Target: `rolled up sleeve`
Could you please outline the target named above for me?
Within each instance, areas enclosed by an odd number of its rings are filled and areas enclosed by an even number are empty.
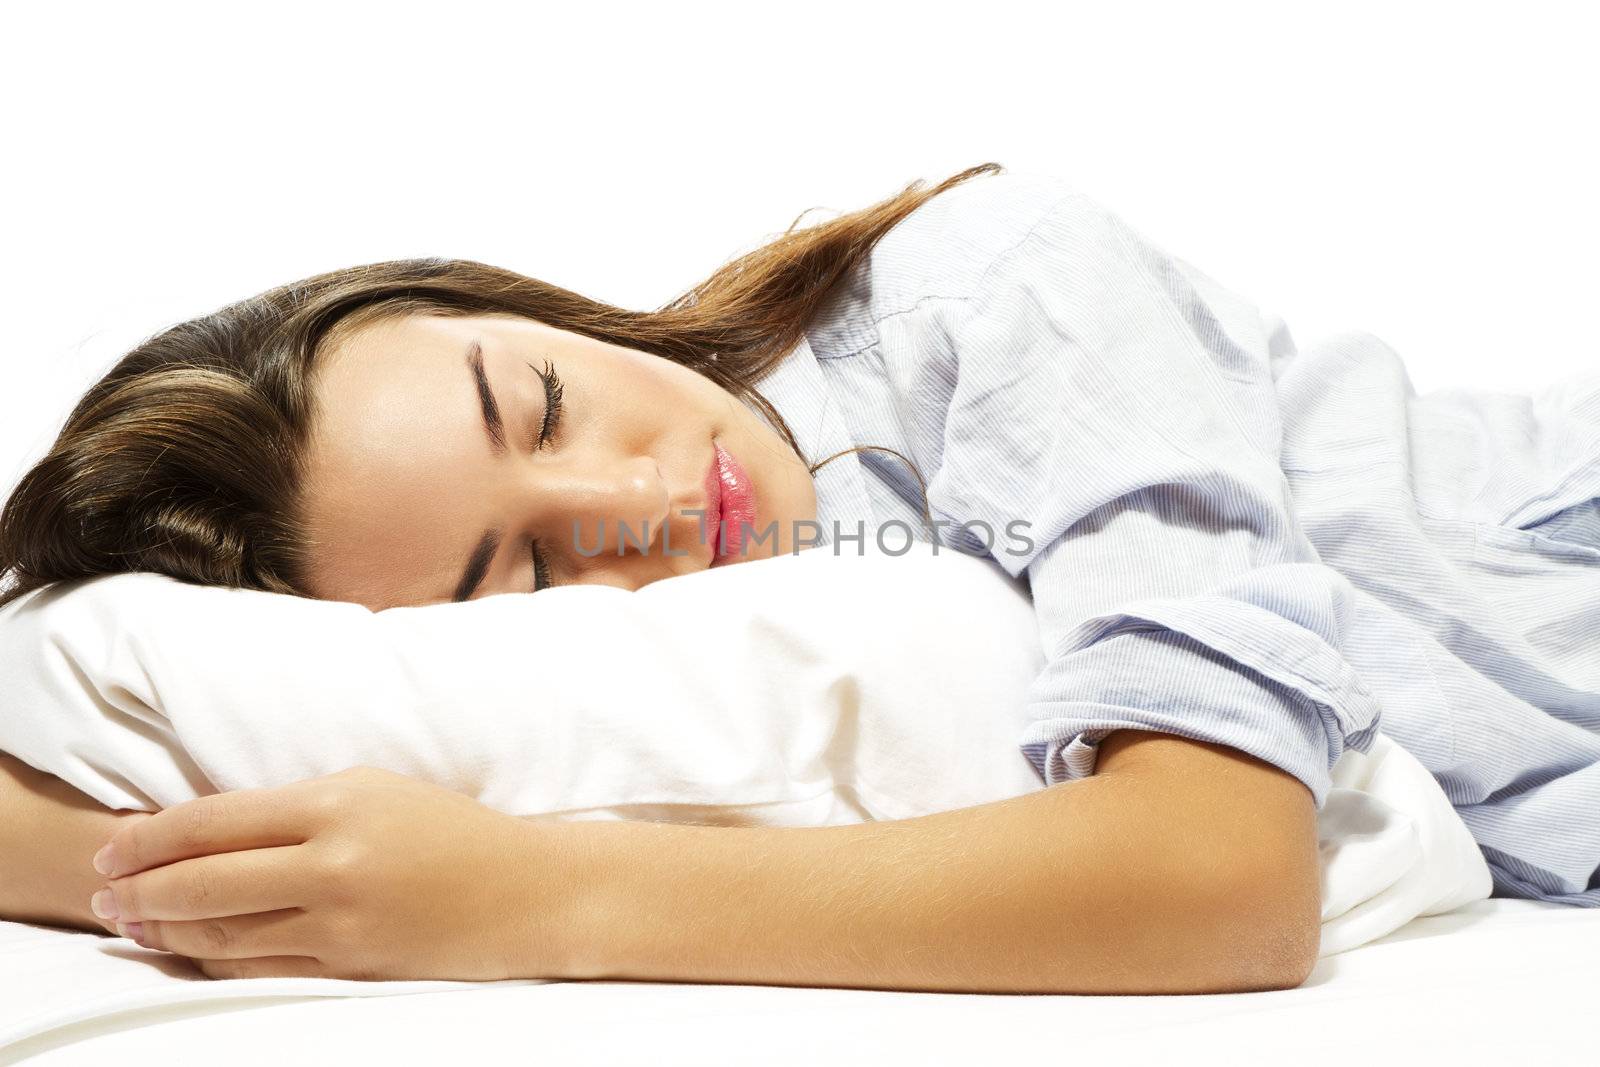
[[[1341,652],[1356,593],[1342,574],[1322,562],[1294,515],[1290,487],[1278,464],[1281,428],[1263,336],[1241,327],[1244,303],[1151,243],[1092,199],[1066,195],[986,270],[973,293],[946,309],[955,369],[942,461],[928,488],[932,511],[947,522],[981,520],[996,533],[991,552],[1012,575],[1027,575],[1047,662],[1029,692],[1032,721],[1018,742],[1047,785],[1093,774],[1098,741],[1118,729],[1152,730],[1233,747],[1275,765],[1307,785],[1320,809],[1331,785],[1329,771],[1347,746],[1365,751],[1379,725],[1380,706]]]

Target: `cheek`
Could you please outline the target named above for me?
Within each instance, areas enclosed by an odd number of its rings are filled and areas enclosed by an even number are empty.
[[[777,521],[787,527],[797,520],[813,520],[816,515],[815,483],[806,466],[783,439],[763,425],[758,429],[762,435],[751,451],[762,458],[761,471],[752,471],[752,476],[763,488],[760,510],[763,521]]]
[[[817,505],[814,480],[803,464],[797,459],[789,471],[789,500],[792,508],[791,519],[815,520],[817,512]]]
[[[716,384],[693,371],[660,357],[643,356],[610,366],[594,376],[572,381],[566,393],[573,405],[584,404],[584,413],[623,429],[688,430],[698,423],[710,427],[723,407],[722,397],[728,397]]]

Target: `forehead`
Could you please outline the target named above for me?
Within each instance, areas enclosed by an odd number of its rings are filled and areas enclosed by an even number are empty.
[[[311,379],[315,403],[312,431],[311,466],[318,472],[360,476],[387,473],[414,452],[398,446],[418,429],[418,419],[433,413],[438,428],[468,426],[460,417],[477,412],[465,363],[467,346],[481,333],[481,322],[416,316],[363,325],[320,354]],[[442,432],[428,436],[456,436]]]
[[[318,381],[333,379],[356,379],[365,373],[407,367],[421,369],[441,364],[452,349],[462,348],[473,336],[497,332],[507,325],[504,320],[488,317],[463,317],[428,314],[412,314],[366,319],[358,314],[338,324],[322,341],[312,371]]]
[[[315,596],[363,603],[377,610],[391,602],[412,602],[451,588],[467,547],[454,544],[462,533],[451,517],[470,512],[475,494],[481,492],[492,463],[475,388],[466,366],[467,345],[482,337],[488,368],[499,323],[478,318],[412,317],[369,324],[348,332],[321,356],[311,379],[316,408],[307,445],[304,515],[312,548],[312,583]],[[515,378],[489,370],[502,405],[510,407],[520,392]]]

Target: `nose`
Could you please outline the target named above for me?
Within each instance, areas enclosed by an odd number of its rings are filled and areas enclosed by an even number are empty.
[[[535,503],[534,525],[545,542],[579,558],[613,558],[630,552],[645,553],[660,540],[662,527],[670,519],[670,493],[656,460],[647,456],[599,458],[591,454],[571,457],[570,461],[537,465],[530,473],[531,498]]]

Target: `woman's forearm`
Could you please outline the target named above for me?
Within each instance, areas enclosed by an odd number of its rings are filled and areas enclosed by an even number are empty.
[[[124,819],[137,813],[110,810],[68,784],[5,753],[0,753],[0,918],[114,933],[114,929],[95,917],[89,907],[90,896],[106,882],[92,867],[91,857],[111,836]]]
[[[575,841],[574,870],[584,898],[568,922],[572,978],[803,985],[938,991],[1037,993],[1197,993],[1289,988],[1302,982],[1315,962],[1320,926],[1315,816],[1305,787],[1275,771],[1247,770],[1218,749],[1193,746],[1164,767],[1151,758],[1146,774],[1130,760],[1119,774],[1101,774],[1009,800],[908,820],[820,828],[714,827],[633,822],[595,822]],[[1168,738],[1163,759],[1187,742]],[[547,879],[559,873],[543,869],[522,876]]]

